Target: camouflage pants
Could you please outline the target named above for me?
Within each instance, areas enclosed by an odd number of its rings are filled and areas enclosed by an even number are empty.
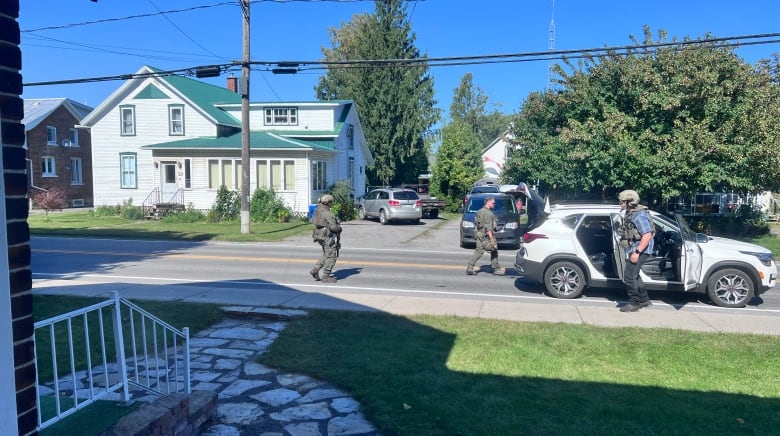
[[[331,272],[336,262],[338,255],[338,251],[335,244],[335,240],[331,238],[319,242],[322,248],[323,253],[314,267],[318,270],[322,270],[325,276]]]
[[[484,247],[488,241],[488,237],[480,232],[476,236],[476,247],[475,251],[469,261],[467,265],[473,269],[476,263],[483,255],[485,251]],[[499,264],[498,259],[499,254],[497,249],[489,251],[491,261],[491,265],[494,270],[500,268]]]

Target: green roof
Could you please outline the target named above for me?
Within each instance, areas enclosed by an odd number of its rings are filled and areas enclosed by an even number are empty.
[[[271,132],[250,132],[250,149],[256,150],[265,149],[310,149],[331,151],[335,150],[334,139],[322,138],[290,138]],[[240,150],[242,146],[241,132],[225,137],[203,137],[146,145],[140,148],[155,150],[171,150],[175,149],[204,150],[220,149],[225,150],[235,149]]]
[[[190,78],[174,75],[160,76],[160,78],[179,91],[205,112],[212,117],[220,124],[235,126],[240,126],[240,122],[226,112],[216,107],[215,104],[233,104],[241,102],[241,96],[229,89],[214,85]],[[156,72],[163,71],[152,67],[147,67]]]

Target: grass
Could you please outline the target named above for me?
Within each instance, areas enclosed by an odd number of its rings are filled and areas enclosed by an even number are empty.
[[[349,313],[314,311],[307,317],[291,321],[269,351],[258,359],[264,364],[328,380],[353,394],[363,407],[367,417],[386,435],[606,434],[775,434],[780,425],[780,339],[771,336],[702,333],[661,329],[611,328],[561,324],[515,322],[436,316],[401,317],[378,313]]]
[[[257,242],[276,241],[291,236],[311,231],[311,224],[305,221],[295,221],[284,223],[251,223],[249,234],[241,234],[239,222],[223,223],[200,222],[196,223],[170,223],[160,220],[130,220],[113,216],[94,217],[89,211],[72,212],[50,212],[48,218],[42,214],[30,215],[27,220],[32,236],[69,236],[103,238],[148,239],[168,239],[198,241],[213,240],[239,242]]]

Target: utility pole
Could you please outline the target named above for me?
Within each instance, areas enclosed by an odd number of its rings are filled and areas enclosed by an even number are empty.
[[[240,230],[242,234],[250,234],[250,229],[249,198],[250,185],[249,181],[250,177],[250,161],[249,157],[250,151],[249,100],[250,48],[250,9],[249,0],[241,0],[241,6],[243,18],[243,45],[242,68],[242,76],[240,81],[241,103],[241,138],[242,142],[241,157],[241,166],[242,170],[241,181],[241,209],[240,214],[241,226]]]

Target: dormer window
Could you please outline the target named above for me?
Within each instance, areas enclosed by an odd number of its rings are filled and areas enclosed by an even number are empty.
[[[264,108],[265,118],[265,125],[297,125],[297,108],[293,107],[281,107],[277,108]]]

